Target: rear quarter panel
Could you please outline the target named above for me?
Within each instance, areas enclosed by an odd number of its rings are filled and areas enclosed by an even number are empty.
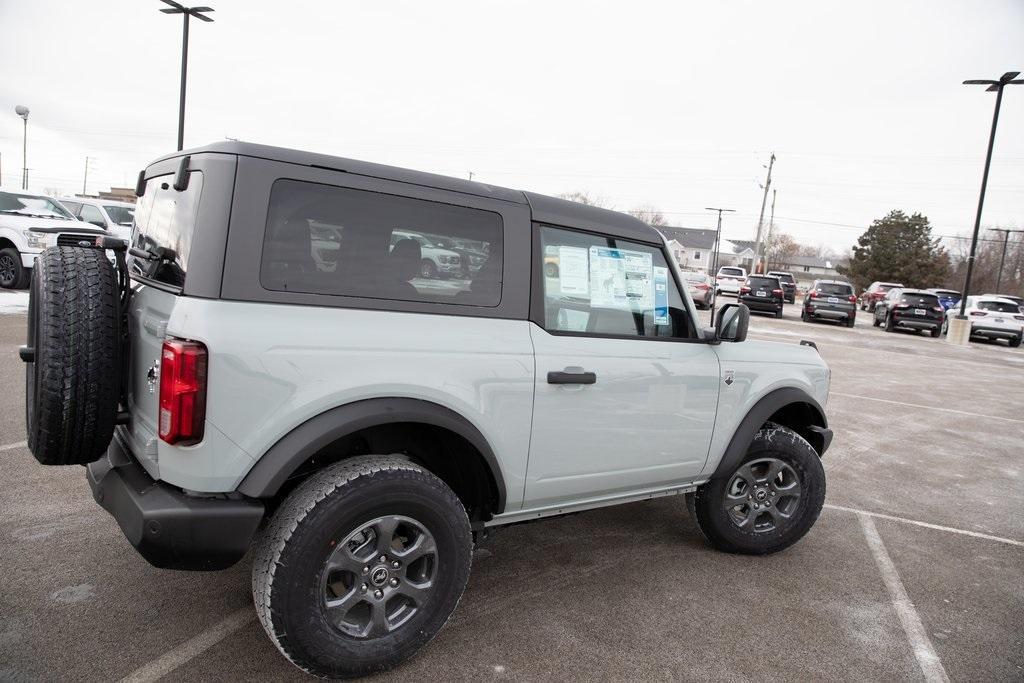
[[[331,408],[359,400],[383,397],[403,397],[430,401],[453,410],[472,422],[489,442],[501,466],[508,493],[507,511],[521,506],[532,414],[534,363],[528,321],[273,304],[204,300],[184,297],[179,299],[167,328],[167,334],[204,342],[209,350],[207,430],[225,438],[186,449],[160,445],[161,477],[179,486],[202,491],[234,490],[256,460],[292,429]],[[190,474],[200,470],[187,462],[198,457],[227,460],[230,454],[216,450],[232,447],[248,455],[229,476],[224,471],[204,482]]]

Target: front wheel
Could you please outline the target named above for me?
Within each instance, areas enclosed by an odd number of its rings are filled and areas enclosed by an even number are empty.
[[[9,289],[22,289],[26,287],[32,270],[24,268],[21,256],[17,249],[9,247],[4,249],[0,250],[0,288]]]
[[[819,456],[806,440],[792,430],[767,422],[755,437],[744,459],[730,475],[713,480],[688,496],[688,504],[701,532],[713,547],[724,552],[757,555],[769,554],[783,550],[801,539],[815,523],[823,506],[826,488],[825,475]]]
[[[462,594],[470,573],[472,539],[469,521],[461,502],[443,481],[410,461],[396,456],[362,456],[333,464],[304,481],[278,509],[256,546],[252,583],[255,606],[264,629],[286,657],[309,674],[332,678],[363,676],[391,668],[417,652],[432,639],[449,618]]]
[[[423,259],[421,263],[420,273],[422,277],[430,279],[436,278],[438,275],[438,268],[430,259]]]

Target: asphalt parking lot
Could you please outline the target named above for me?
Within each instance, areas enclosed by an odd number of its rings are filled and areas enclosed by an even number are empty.
[[[783,320],[754,315],[750,338],[785,343],[813,340],[833,369],[832,393],[827,412],[836,437],[824,461],[828,477],[827,509],[807,538],[783,553],[765,558],[729,556],[708,549],[688,516],[682,498],[666,498],[505,529],[477,551],[469,588],[451,622],[422,654],[382,679],[626,679],[921,680],[1021,680],[1024,676],[1024,471],[1020,445],[1024,432],[1024,350],[989,343],[954,348],[941,339],[880,331],[863,312],[855,328],[801,323],[795,306],[788,306]],[[252,610],[248,562],[221,573],[179,573],[152,569],[125,541],[113,519],[94,504],[80,468],[39,467],[23,444],[23,370],[15,350],[24,340],[25,314],[0,314],[0,544],[0,679],[5,680],[233,680],[298,680],[303,678],[268,641]]]

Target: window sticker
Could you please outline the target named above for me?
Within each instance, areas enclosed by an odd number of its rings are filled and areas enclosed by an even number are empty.
[[[636,311],[647,311],[654,308],[653,261],[651,254],[637,251],[591,246],[589,254],[589,267],[591,298],[591,306],[597,308],[609,308]]]
[[[669,325],[668,306],[668,269],[665,267],[654,267],[653,272],[654,294],[654,325]]]
[[[588,269],[588,253],[585,247],[560,246],[558,250],[558,272],[561,294],[567,296],[576,296],[585,298],[589,296],[590,284]]]

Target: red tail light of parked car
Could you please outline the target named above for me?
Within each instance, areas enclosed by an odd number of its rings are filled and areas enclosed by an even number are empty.
[[[207,350],[203,344],[191,341],[169,340],[163,343],[160,372],[159,417],[159,437],[169,444],[190,445],[201,442],[204,430],[207,375]]]

